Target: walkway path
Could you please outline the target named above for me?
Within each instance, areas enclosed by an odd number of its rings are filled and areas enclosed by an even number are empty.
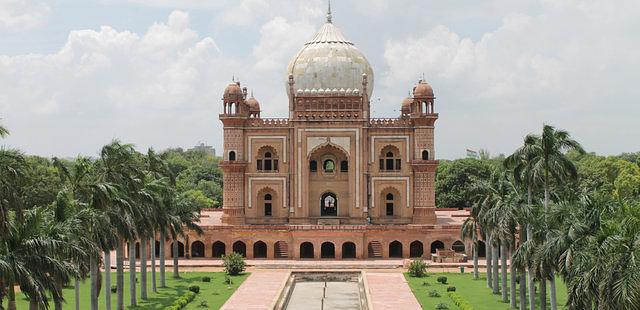
[[[395,310],[412,310],[414,309],[419,310],[421,307],[411,291],[411,290],[402,273],[371,273],[367,272],[366,277],[371,299],[370,303],[374,310],[392,309]]]
[[[287,271],[257,271],[252,273],[223,306],[221,310],[261,310],[272,309],[273,304],[277,301],[278,295],[285,283],[288,273]]]

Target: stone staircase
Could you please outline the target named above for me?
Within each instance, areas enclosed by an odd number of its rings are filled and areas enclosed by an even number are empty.
[[[288,258],[288,245],[287,243],[282,241],[279,241],[275,243],[275,258],[278,259],[284,259]]]
[[[368,258],[382,258],[382,246],[380,242],[378,241],[371,241],[368,246]]]

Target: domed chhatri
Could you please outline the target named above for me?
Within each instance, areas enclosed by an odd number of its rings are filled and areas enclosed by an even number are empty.
[[[413,92],[415,98],[427,98],[431,99],[435,98],[434,95],[433,89],[427,82],[423,80],[419,80],[418,84],[414,87],[414,91]]]
[[[228,101],[235,102],[239,102],[243,100],[243,93],[239,82],[235,82],[231,83],[225,88],[224,93],[224,97],[223,99]]]
[[[260,106],[258,100],[253,97],[253,95],[247,100],[247,104],[249,108],[249,111],[254,112],[259,112],[260,110]]]
[[[362,88],[362,79],[364,73],[368,76],[368,83],[367,96],[371,97],[374,79],[373,70],[370,64],[362,52],[352,42],[345,38],[341,32],[332,22],[332,15],[329,7],[326,22],[315,35],[312,39],[305,43],[301,50],[293,57],[288,66],[286,76],[292,75],[296,85],[296,89],[350,89]],[[291,90],[287,88],[288,95],[292,96]]]

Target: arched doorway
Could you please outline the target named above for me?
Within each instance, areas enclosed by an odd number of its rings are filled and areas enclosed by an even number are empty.
[[[335,194],[331,192],[327,192],[327,193],[322,194],[320,203],[321,209],[321,216],[337,216],[338,201],[336,196]]]
[[[156,257],[160,257],[160,242],[157,240],[155,240],[155,255]]]
[[[217,241],[213,243],[212,248],[212,257],[216,258],[220,258],[225,255],[226,247],[224,243],[220,241]]]
[[[433,254],[435,254],[437,249],[444,249],[444,243],[438,240],[435,241],[431,243],[431,247],[430,252]]]
[[[196,241],[191,244],[191,257],[195,258],[204,257],[204,250],[205,246],[203,242],[199,241]]]
[[[342,257],[343,259],[356,258],[356,245],[352,242],[346,242],[342,244]]]
[[[389,245],[389,257],[392,258],[401,258],[403,257],[402,252],[402,243],[396,240],[396,241],[391,242]]]
[[[308,242],[303,242],[300,246],[300,258],[314,258],[314,247],[312,243]]]
[[[321,258],[335,258],[335,247],[333,243],[329,242],[323,242],[321,246]]]
[[[254,243],[253,248],[253,257],[256,258],[267,258],[267,244],[261,241],[258,241]]]
[[[246,246],[244,242],[240,241],[236,241],[235,243],[234,241],[232,248],[233,252],[240,254],[244,257],[246,257]]]
[[[182,242],[178,241],[178,257],[184,257],[184,245]],[[173,257],[173,243],[172,243],[170,248],[169,251],[171,254],[172,259]]]
[[[140,242],[136,242],[135,247],[135,252],[136,250],[135,257],[136,259],[140,259]]]
[[[422,257],[424,253],[423,248],[423,243],[419,241],[416,240],[416,241],[411,242],[410,247],[410,257],[413,258],[417,258]]]
[[[486,245],[484,241],[479,240],[478,242],[477,249],[478,257],[486,258]]]
[[[457,253],[464,253],[465,251],[465,246],[463,242],[459,240],[455,242],[454,242],[452,246],[452,250],[456,252]]]

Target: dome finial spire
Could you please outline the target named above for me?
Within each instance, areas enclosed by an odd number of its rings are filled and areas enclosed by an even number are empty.
[[[328,2],[328,8],[326,17],[327,23],[332,23],[332,19],[331,4],[330,0]]]

